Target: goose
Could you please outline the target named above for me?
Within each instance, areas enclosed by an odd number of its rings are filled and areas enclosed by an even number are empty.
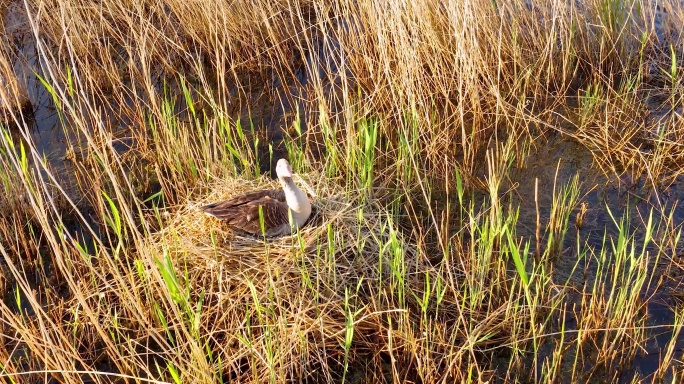
[[[294,182],[292,169],[287,159],[281,159],[277,162],[276,171],[282,189],[259,190],[247,193],[221,202],[206,205],[199,208],[206,214],[226,222],[232,229],[255,236],[262,236],[262,230],[259,218],[259,207],[263,212],[264,236],[271,237],[287,235],[300,228],[306,223],[311,213],[311,204],[307,196]],[[291,211],[292,225],[289,220]]]

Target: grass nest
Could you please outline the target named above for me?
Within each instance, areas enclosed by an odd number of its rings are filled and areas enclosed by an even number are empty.
[[[375,356],[382,339],[388,339],[388,328],[396,328],[395,315],[405,318],[407,302],[412,300],[407,287],[422,289],[426,271],[431,269],[427,261],[419,259],[415,245],[409,243],[397,228],[390,214],[375,200],[355,191],[349,191],[317,174],[308,174],[307,180],[319,179],[316,192],[310,191],[314,212],[307,225],[294,235],[266,240],[237,235],[221,221],[207,216],[198,209],[202,204],[228,198],[254,189],[279,187],[276,181],[265,178],[253,181],[230,179],[219,181],[209,189],[214,191],[200,201],[191,202],[174,212],[163,229],[153,237],[158,254],[170,255],[178,276],[186,275],[192,297],[204,297],[203,334],[211,335],[223,361],[235,368],[229,378],[237,379],[258,364],[266,372],[273,372],[273,365],[288,366],[285,378],[302,377],[313,369],[341,364],[344,354],[359,362]],[[277,345],[276,361],[251,361],[246,367],[242,362],[252,356],[273,356],[273,345]],[[353,323],[354,349],[345,351],[345,339]],[[401,349],[403,338],[395,334],[386,343]]]
[[[199,208],[209,202],[220,201],[251,191],[261,189],[280,188],[278,181],[265,177],[256,180],[228,179],[219,181],[209,188],[212,192],[199,201],[192,201],[172,213],[164,228],[154,236],[154,245],[169,252],[175,260],[200,268],[212,268],[220,264],[230,272],[246,272],[253,268],[264,271],[263,264],[292,266],[298,258],[319,259],[323,256],[333,256],[337,263],[369,261],[377,270],[378,255],[384,251],[380,249],[391,241],[405,246],[404,238],[392,221],[388,212],[376,200],[365,197],[357,191],[346,191],[336,184],[319,185],[317,191],[309,190],[309,196],[312,202],[312,214],[306,225],[296,234],[265,239],[235,232],[222,221],[204,214]],[[413,247],[404,250],[415,256]]]

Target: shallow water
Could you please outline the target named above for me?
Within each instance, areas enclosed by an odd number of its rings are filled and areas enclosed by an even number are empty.
[[[672,212],[673,221],[681,226],[684,221],[684,178],[676,182],[665,192],[655,192],[649,183],[643,180],[631,180],[627,175],[620,177],[606,176],[592,166],[593,156],[587,148],[560,134],[556,134],[541,140],[532,149],[526,159],[526,167],[512,171],[512,180],[515,185],[514,206],[520,204],[518,234],[534,243],[537,219],[535,193],[536,183],[542,229],[547,224],[555,185],[557,190],[569,183],[578,174],[582,192],[580,202],[586,203],[587,209],[583,225],[578,230],[574,225],[578,209],[574,210],[570,217],[570,225],[564,243],[564,251],[553,264],[556,283],[563,283],[567,280],[580,290],[585,282],[592,283],[596,276],[596,261],[590,261],[584,273],[571,273],[575,266],[578,241],[583,248],[602,249],[604,238],[615,239],[619,231],[608,210],[620,221],[625,211],[630,211],[629,226],[636,239],[637,249],[641,249],[644,234],[642,230],[652,208],[655,221],[660,213],[667,215]],[[635,358],[630,369],[623,370],[620,375],[621,381],[630,382],[636,373],[645,378],[658,369],[664,350],[672,337],[674,314],[672,307],[676,304],[669,291],[681,286],[684,279],[668,281],[656,291],[643,291],[641,297],[648,298],[648,325],[656,327],[647,332],[649,339]],[[572,318],[568,318],[565,325],[568,330],[573,330],[577,322]],[[684,335],[679,335],[676,346],[684,345]],[[655,251],[654,246],[649,246],[650,251]],[[684,251],[681,243],[679,253]],[[652,268],[661,268],[653,264]]]

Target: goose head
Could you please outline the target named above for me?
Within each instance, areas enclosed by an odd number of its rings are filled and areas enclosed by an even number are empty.
[[[286,159],[282,158],[277,163],[276,169],[276,173],[280,182],[284,185],[292,181],[293,173],[292,169],[289,163]]]

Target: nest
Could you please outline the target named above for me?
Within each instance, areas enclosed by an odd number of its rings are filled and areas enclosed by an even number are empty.
[[[210,189],[215,192],[200,201],[190,202],[176,211],[163,230],[156,235],[154,241],[158,251],[170,255],[176,266],[181,266],[205,286],[232,280],[239,280],[241,285],[246,279],[255,285],[272,274],[288,275],[294,280],[311,279],[337,283],[328,288],[330,295],[344,297],[344,287],[363,278],[374,278],[381,274],[391,274],[391,267],[382,263],[382,268],[378,268],[382,255],[393,258],[388,252],[402,252],[402,256],[415,265],[415,247],[407,245],[388,213],[376,200],[365,198],[357,191],[346,191],[336,184],[329,181],[319,184],[316,192],[309,190],[313,208],[311,217],[305,226],[293,235],[267,239],[237,234],[223,222],[200,212],[199,207],[211,201],[218,201],[257,189],[279,188],[279,184],[274,180],[263,178],[255,181],[232,179],[219,182]]]

